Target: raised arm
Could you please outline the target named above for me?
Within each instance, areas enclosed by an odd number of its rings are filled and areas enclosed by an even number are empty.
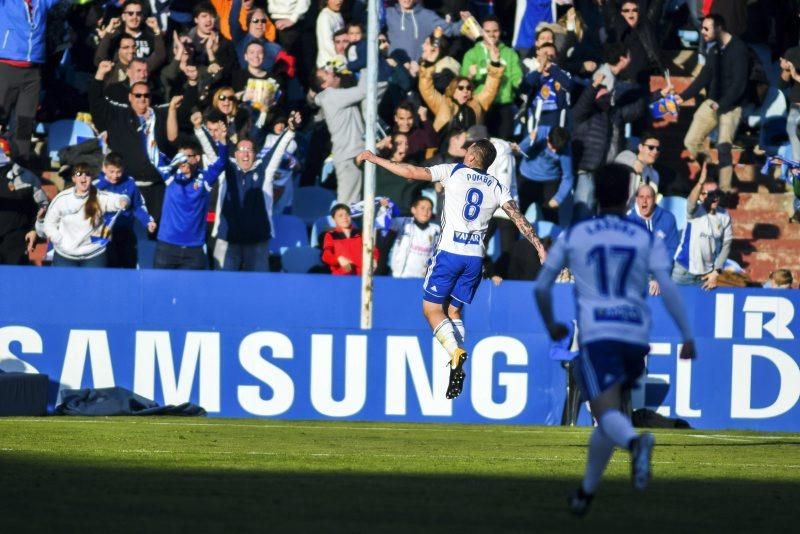
[[[541,241],[535,231],[519,209],[515,201],[511,200],[505,203],[501,206],[504,211],[515,224],[520,232],[536,249],[541,263],[544,264],[547,254]]]
[[[408,179],[427,181],[432,181],[432,175],[429,169],[424,167],[420,167],[404,163],[396,163],[377,156],[370,151],[364,151],[356,157],[356,162],[359,166],[363,161],[368,161],[384,168],[395,175]]]

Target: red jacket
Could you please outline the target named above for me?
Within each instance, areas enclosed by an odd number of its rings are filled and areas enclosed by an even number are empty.
[[[330,230],[324,234],[322,258],[322,261],[330,267],[332,274],[337,275],[361,275],[362,271],[362,236],[359,229],[352,228],[350,237],[348,237],[341,231],[337,229]],[[355,266],[355,270],[350,272],[345,271],[339,263],[337,259],[341,256],[348,258]],[[378,248],[373,248],[373,256],[376,262],[379,256]]]

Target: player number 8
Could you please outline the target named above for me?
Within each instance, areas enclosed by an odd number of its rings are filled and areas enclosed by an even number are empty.
[[[472,188],[466,192],[466,204],[463,211],[463,218],[468,221],[472,221],[478,218],[480,213],[483,197],[483,193],[480,189]]]

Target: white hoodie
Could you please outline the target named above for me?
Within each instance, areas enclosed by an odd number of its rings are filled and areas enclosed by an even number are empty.
[[[310,0],[270,0],[268,3],[268,9],[271,20],[286,19],[296,22],[300,17],[306,13],[310,5]]]
[[[74,187],[60,192],[52,201],[46,214],[44,224],[44,231],[57,253],[61,256],[69,259],[78,260],[90,259],[103,253],[105,249],[105,244],[92,242],[91,235],[99,236],[104,226],[102,220],[96,225],[86,217],[84,209],[88,194],[76,195]],[[98,190],[97,197],[102,213],[122,210],[130,201],[127,196]]]

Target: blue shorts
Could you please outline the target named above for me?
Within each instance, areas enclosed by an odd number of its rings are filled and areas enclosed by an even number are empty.
[[[444,251],[437,251],[431,259],[423,286],[424,292],[423,300],[439,304],[449,298],[453,298],[451,304],[458,307],[471,302],[482,278],[482,257],[468,256],[455,254]]]
[[[576,380],[585,398],[592,401],[603,392],[618,383],[622,383],[623,389],[630,389],[645,370],[645,358],[651,349],[646,345],[632,344],[620,341],[603,340],[589,343],[581,348],[580,355],[576,358],[575,375]]]

